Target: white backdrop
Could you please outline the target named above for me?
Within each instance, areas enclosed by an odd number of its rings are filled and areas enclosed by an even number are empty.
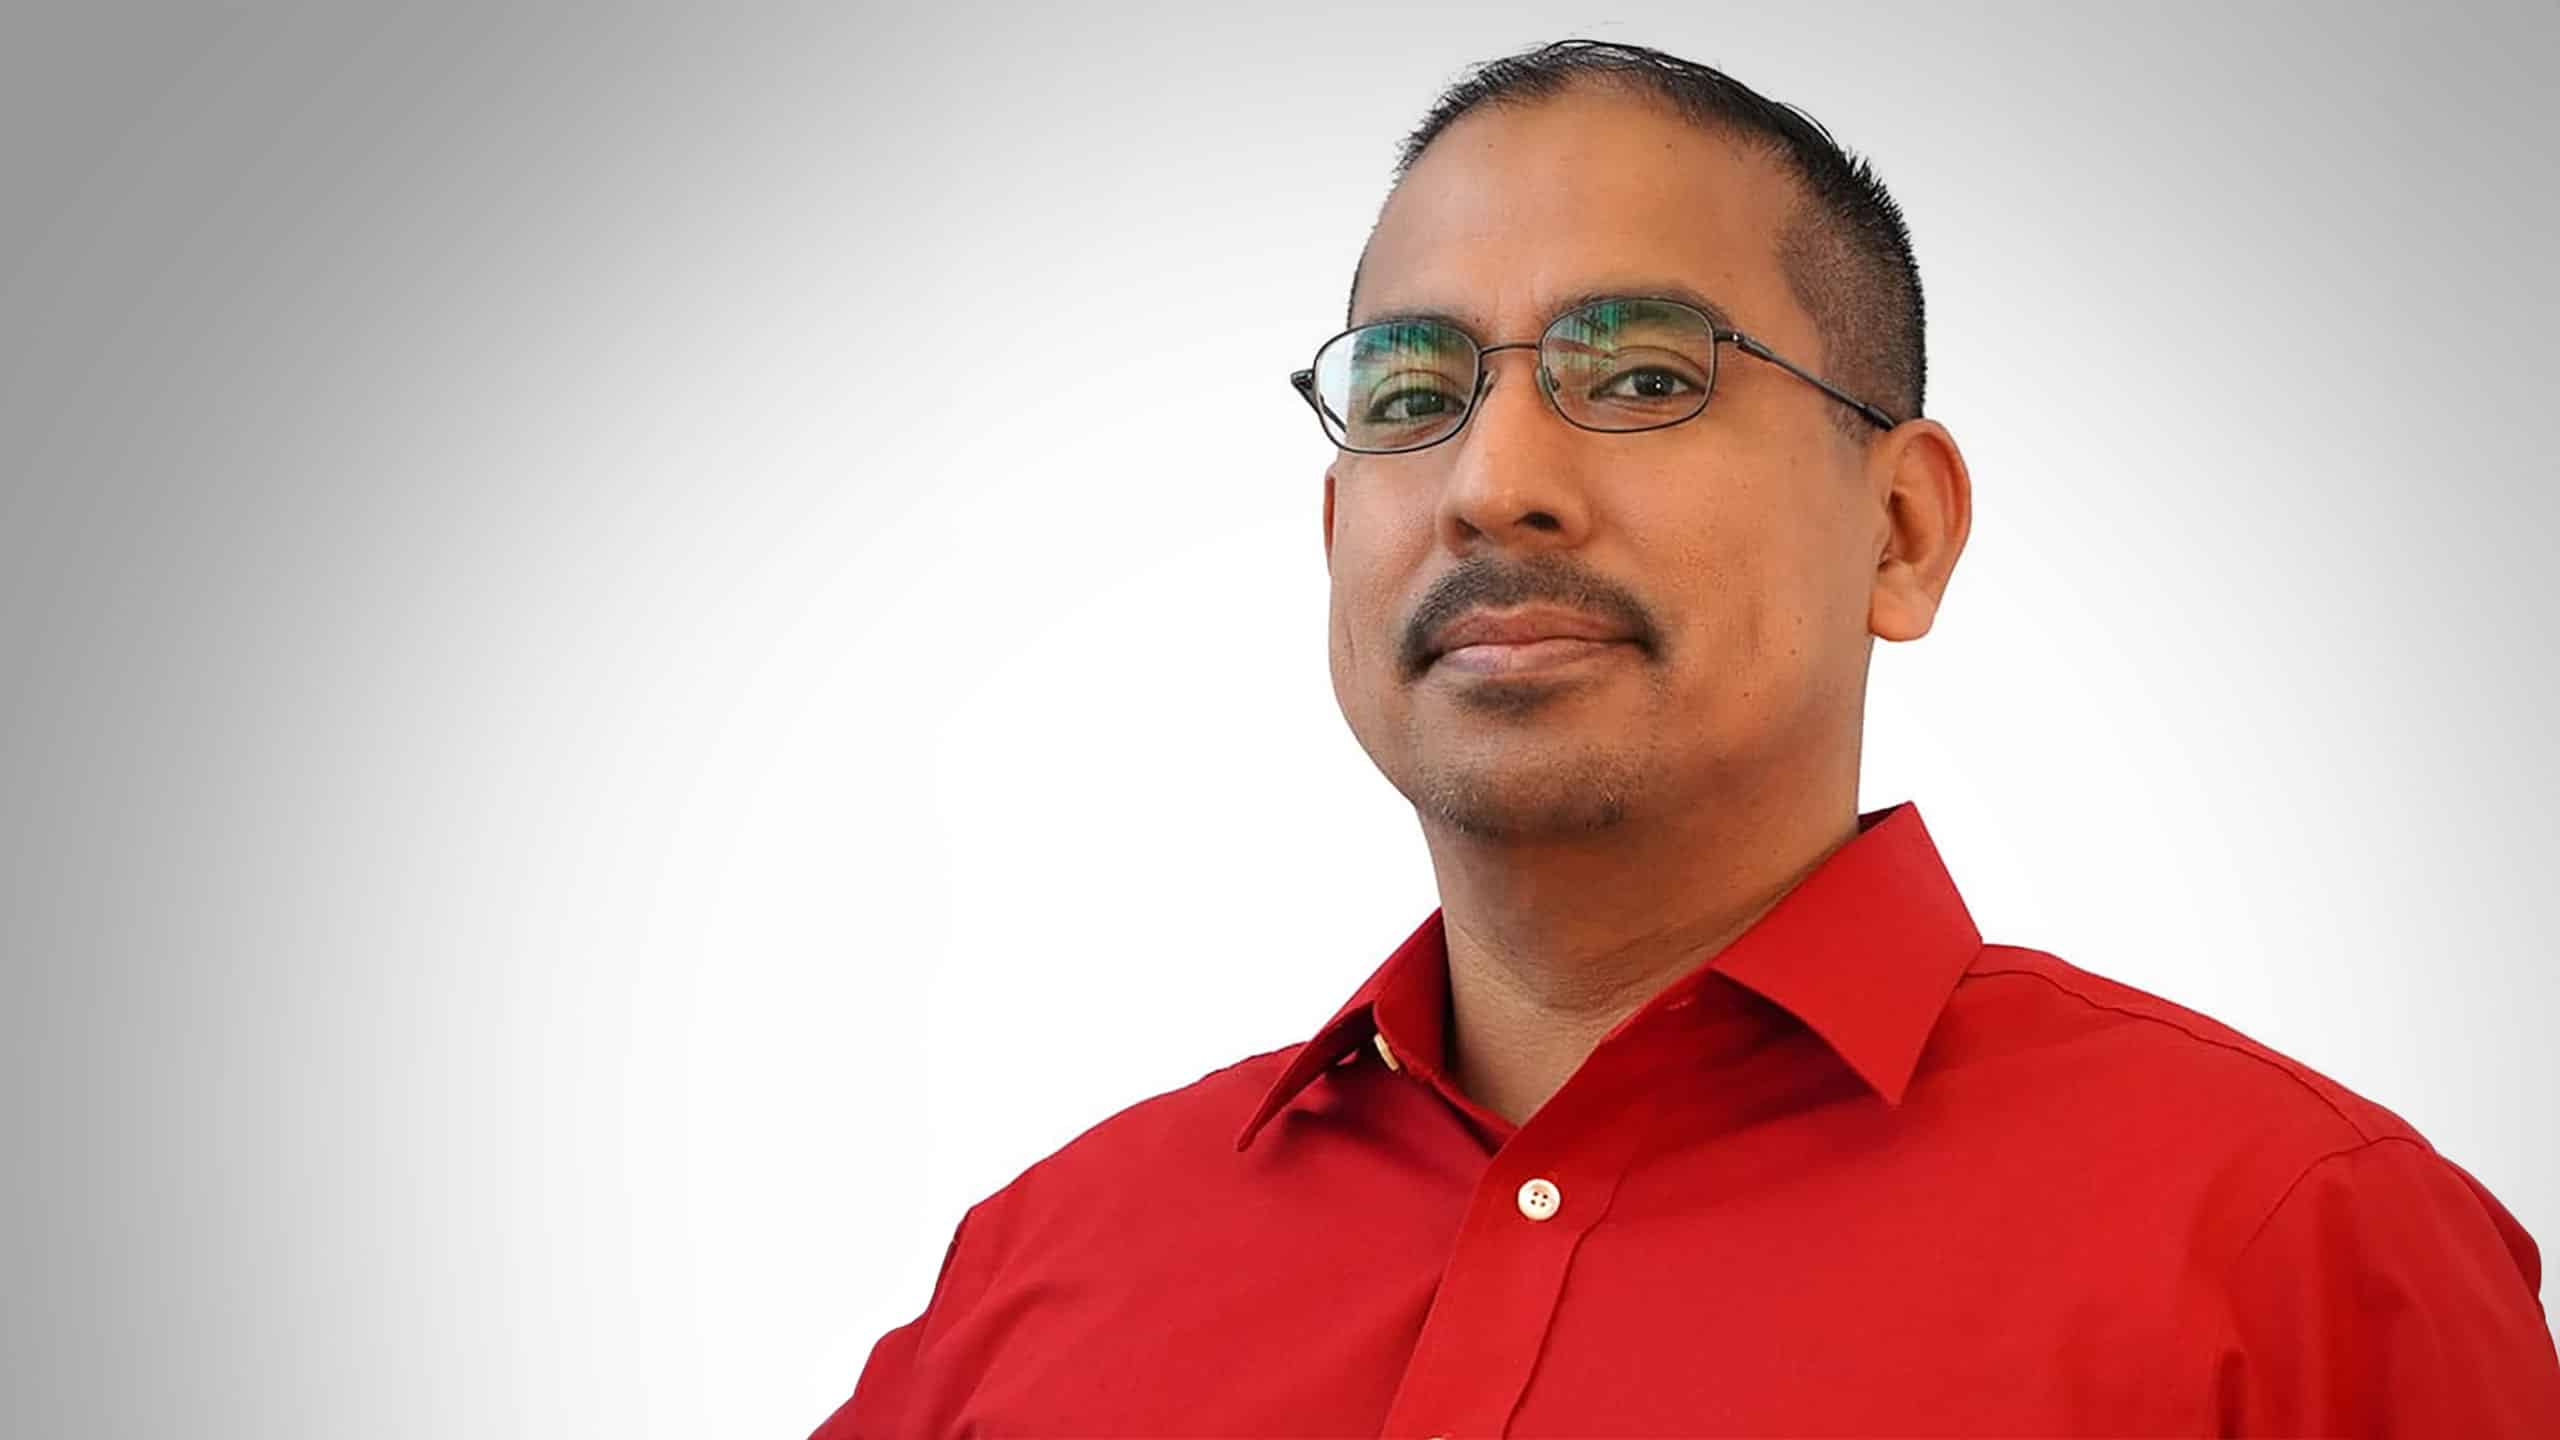
[[[1972,461],[1978,520],[1934,636],[1877,652],[1863,803],[1917,799],[1985,931],[2201,1008],[2399,1111],[2560,1248],[2552,934],[2551,381],[2554,10],[2531,3],[2419,19],[2385,6],[1289,6],[624,8],[61,7],[0,22],[0,942],[9,1434],[798,1436],[848,1394],[871,1340],[918,1310],[961,1210],[1117,1107],[1306,1034],[1434,903],[1418,832],[1341,723],[1325,680],[1318,429],[1283,380],[1334,327],[1398,137],[1466,63],[1573,32],[1664,46],[1805,107],[1875,162],[1910,212],[1931,315],[1931,404]]]

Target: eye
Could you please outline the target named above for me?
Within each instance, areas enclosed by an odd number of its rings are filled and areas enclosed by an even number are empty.
[[[1374,399],[1364,418],[1372,422],[1388,423],[1410,421],[1443,416],[1458,408],[1458,397],[1446,391],[1416,386],[1393,391]]]
[[[1639,367],[1620,372],[1592,392],[1594,398],[1614,398],[1640,400],[1663,400],[1696,391],[1699,387],[1686,377],[1670,370],[1652,367]]]

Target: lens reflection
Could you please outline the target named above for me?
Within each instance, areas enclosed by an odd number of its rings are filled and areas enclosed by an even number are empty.
[[[1687,306],[1653,300],[1608,300],[1569,311],[1550,326],[1541,342],[1541,358],[1553,379],[1552,400],[1569,420],[1590,429],[1620,431],[1654,428],[1689,418],[1703,406],[1712,382],[1716,351],[1712,326],[1703,315]]]
[[[1472,399],[1478,356],[1473,341],[1453,327],[1430,321],[1395,321],[1364,327],[1334,341],[1317,360],[1317,391],[1338,441],[1358,450],[1398,450],[1431,443],[1454,430]]]
[[[1712,387],[1717,353],[1713,325],[1701,312],[1677,302],[1631,298],[1596,301],[1559,315],[1540,339],[1539,359],[1550,381],[1544,387],[1557,411],[1574,425],[1601,431],[1635,431],[1675,424],[1700,412]],[[1332,340],[1317,357],[1314,386],[1320,415],[1335,443],[1356,451],[1387,453],[1435,444],[1462,426],[1475,397],[1482,359],[1474,340],[1458,328],[1435,321],[1407,319],[1362,326]]]

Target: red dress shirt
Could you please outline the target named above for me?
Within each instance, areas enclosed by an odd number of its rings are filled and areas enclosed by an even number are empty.
[[[1912,805],[1861,815],[1859,831],[1740,937],[1614,1028],[1551,1100],[1516,1128],[1470,1101],[1446,1076],[1447,952],[1435,912],[1310,1041],[1230,1066],[1107,1119],[965,1214],[923,1315],[879,1340],[851,1398],[815,1440],[917,1436],[2356,1435],[2560,1437],[2560,1366],[2541,1306],[2537,1246],[2495,1197],[2393,1113],[2208,1018],[2033,950],[1984,944]]]

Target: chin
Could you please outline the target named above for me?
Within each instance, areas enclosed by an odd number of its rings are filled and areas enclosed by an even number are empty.
[[[1641,794],[1641,776],[1625,762],[1593,755],[1571,765],[1539,767],[1429,767],[1405,792],[1425,821],[1470,838],[1507,841],[1572,838],[1602,832],[1624,823]]]

